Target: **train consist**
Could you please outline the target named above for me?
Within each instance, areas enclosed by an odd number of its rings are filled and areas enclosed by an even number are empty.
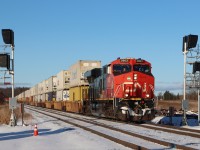
[[[16,96],[19,102],[24,102],[27,104],[43,107],[78,113],[91,114],[97,116],[112,118],[128,121],[144,121],[151,120],[154,116],[154,77],[151,71],[151,64],[145,60],[139,58],[139,59],[130,58],[122,59],[119,58],[102,67],[100,61],[95,61],[81,60],[73,65],[67,70],[62,71],[55,76],[50,77],[49,79],[45,80],[26,91]]]

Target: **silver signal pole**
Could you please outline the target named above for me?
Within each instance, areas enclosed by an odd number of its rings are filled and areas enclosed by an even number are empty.
[[[12,67],[12,71],[11,69],[10,73],[12,77],[12,100],[14,100],[14,45],[11,45],[12,52],[11,53]],[[13,107],[15,106],[12,106],[12,111],[10,121],[10,125],[12,126],[16,126],[16,120],[14,112],[14,108]]]
[[[199,91],[199,87],[198,89],[198,123],[200,123],[200,100]]]
[[[14,98],[14,46],[11,45],[12,53],[12,58],[11,56],[12,62],[12,75],[11,73],[12,77],[12,98]]]
[[[183,120],[182,121],[183,125],[187,125],[186,113],[186,109],[184,108],[184,104],[186,100],[186,61],[187,53],[186,46],[186,42],[184,42],[184,50],[183,55],[184,53],[184,81],[183,96],[182,106],[183,112]]]

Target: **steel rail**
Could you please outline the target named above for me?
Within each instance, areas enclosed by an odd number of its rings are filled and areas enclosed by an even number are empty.
[[[185,146],[173,143],[169,143],[169,142],[162,141],[148,137],[144,136],[134,133],[130,132],[120,129],[104,124],[96,122],[97,121],[92,121],[88,119],[87,118],[87,122],[86,119],[82,119],[75,117],[70,116],[65,114],[64,116],[64,114],[60,114],[61,111],[54,110],[42,108],[40,108],[41,110],[52,113],[52,111],[55,115],[55,113],[59,115],[67,117],[81,121],[82,121],[93,124],[97,126],[100,126],[111,130],[118,131],[125,134],[135,137],[148,141],[159,144],[165,146],[167,146],[169,148],[174,148],[186,150],[192,150],[194,149],[186,146]],[[34,111],[41,112],[34,109],[30,108],[29,108],[27,108],[32,110]],[[153,129],[155,129],[154,127]],[[38,110],[38,107],[37,108]],[[59,119],[60,121],[60,118]]]

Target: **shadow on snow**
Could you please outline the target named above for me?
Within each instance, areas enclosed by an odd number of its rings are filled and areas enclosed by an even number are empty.
[[[4,133],[0,133],[0,141],[10,140],[17,139],[25,138],[33,136],[33,130],[29,130],[25,131],[16,132]],[[60,129],[59,129],[52,131],[49,129],[38,129],[39,135],[39,136],[44,135],[48,135],[57,134],[68,131],[75,130],[74,128],[62,128]]]

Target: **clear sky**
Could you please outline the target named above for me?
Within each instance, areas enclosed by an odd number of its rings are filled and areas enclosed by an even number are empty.
[[[109,63],[118,57],[124,58],[127,57],[142,58],[152,63],[153,71],[156,81],[156,91],[175,90],[181,90],[183,82],[183,65],[182,42],[183,36],[190,34],[196,34],[200,36],[200,0],[132,0],[22,0],[18,1],[8,0],[1,0],[0,5],[0,29],[4,29],[8,28],[13,30],[15,34],[15,81],[16,85],[32,86],[56,74],[62,70],[67,70],[73,64],[80,60],[101,60],[103,65]],[[4,44],[2,38],[0,38],[0,45]]]

